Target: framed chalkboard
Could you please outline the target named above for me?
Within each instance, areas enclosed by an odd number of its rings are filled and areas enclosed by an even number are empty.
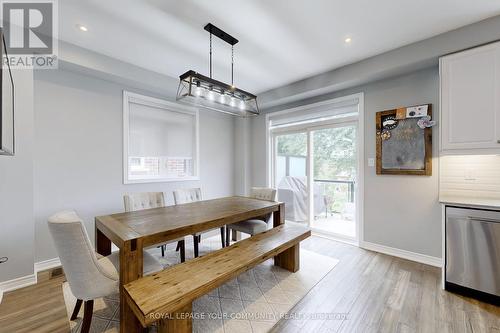
[[[385,111],[377,112],[376,117],[376,160],[377,174],[422,175],[428,176],[432,175],[432,129],[430,124],[432,117],[432,104],[425,104],[417,106],[401,108]]]

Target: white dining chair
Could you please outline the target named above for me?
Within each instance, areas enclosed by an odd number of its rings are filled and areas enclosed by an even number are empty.
[[[268,228],[268,224],[271,219],[272,213],[267,215],[261,218],[248,220],[227,225],[226,228],[226,246],[230,246],[230,231],[237,231],[242,232],[248,234],[252,236],[258,233],[266,231]],[[256,187],[251,188],[251,193],[250,197],[261,200],[276,201],[277,195],[276,189],[270,188]]]
[[[84,314],[81,331],[83,333],[89,332],[92,319],[94,299],[113,295],[119,292],[119,252],[115,252],[108,256],[98,258],[91,243],[83,223],[79,216],[73,211],[62,211],[48,218],[48,226],[51,234],[68,283],[72,293],[76,297],[77,301],[70,319],[75,321],[82,305],[84,301]],[[164,267],[152,256],[144,250],[143,261],[143,271],[145,275],[160,271]]]
[[[136,192],[134,193],[129,193],[124,195],[124,207],[126,212],[136,211],[140,210],[156,208],[165,206],[164,196],[163,192]],[[161,248],[162,257],[164,257],[165,252],[166,248],[166,244],[170,243],[177,242],[176,252],[180,250],[180,258],[181,262],[185,262],[185,242],[183,237],[168,242],[168,243],[157,246]]]
[[[194,202],[202,200],[201,189],[199,188],[190,188],[188,189],[179,189],[174,191],[173,194],[174,198],[174,202],[176,205]],[[201,241],[201,233],[193,234],[194,252],[194,256],[195,258],[199,256],[199,244]],[[220,226],[220,230],[222,247],[225,247],[225,226],[221,227]],[[205,233],[216,229],[212,229],[202,232]]]

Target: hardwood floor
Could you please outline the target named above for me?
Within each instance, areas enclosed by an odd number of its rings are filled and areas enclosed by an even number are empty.
[[[435,332],[500,332],[500,307],[484,303],[443,291],[441,287],[441,269],[361,249],[322,238],[314,237],[303,242],[303,248],[328,256],[340,259],[340,263],[293,308],[288,319],[283,320],[274,328],[273,332]],[[338,314],[333,319],[311,318],[307,315],[329,313]]]
[[[312,237],[303,242],[302,248],[339,259],[340,263],[294,307],[289,318],[283,320],[275,327],[274,332],[469,332],[500,332],[500,308],[471,299],[442,291],[440,287],[440,269],[380,254],[318,237]],[[42,272],[39,277],[39,284],[6,294],[0,308],[0,333],[26,332],[69,332],[69,326],[61,290],[62,276],[50,277],[48,272]],[[320,314],[330,314],[331,318],[325,318]],[[313,319],[310,314],[317,315]]]
[[[0,306],[0,332],[5,333],[52,332],[56,333],[63,332],[69,332],[70,329],[68,320],[61,286],[64,281],[64,274],[60,274],[53,276],[50,271],[46,271],[38,273],[38,284],[6,293]]]

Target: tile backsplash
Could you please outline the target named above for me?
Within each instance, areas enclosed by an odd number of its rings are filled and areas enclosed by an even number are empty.
[[[449,196],[474,197],[483,198],[500,199],[500,156],[496,155],[463,155],[458,156],[442,156],[440,159],[440,197]]]

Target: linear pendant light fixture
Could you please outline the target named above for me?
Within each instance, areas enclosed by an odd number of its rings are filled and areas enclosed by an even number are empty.
[[[257,102],[257,96],[235,87],[234,84],[234,46],[238,40],[210,23],[203,28],[210,34],[209,68],[210,73],[208,77],[194,71],[190,70],[180,76],[180,81],[176,99],[193,105],[233,115],[246,117],[259,114]],[[214,35],[231,45],[231,85],[212,78],[212,35]]]

